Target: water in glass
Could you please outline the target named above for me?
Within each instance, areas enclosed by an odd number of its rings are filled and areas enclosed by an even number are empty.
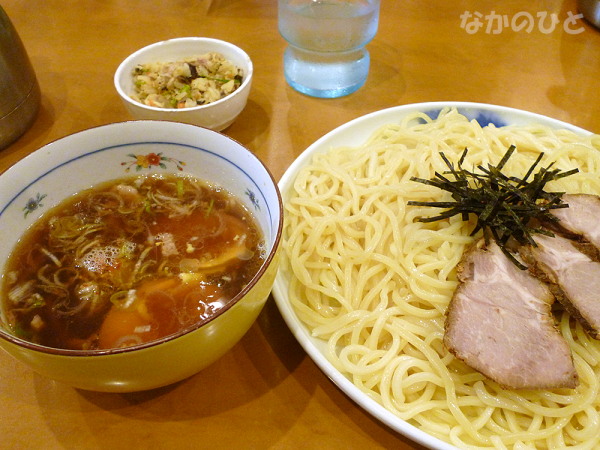
[[[317,97],[337,97],[350,94],[362,86],[366,80],[369,69],[369,52],[363,47],[371,41],[377,32],[379,12],[379,0],[279,0],[279,31],[289,44],[284,54],[284,71],[286,79],[291,86],[302,93]]]

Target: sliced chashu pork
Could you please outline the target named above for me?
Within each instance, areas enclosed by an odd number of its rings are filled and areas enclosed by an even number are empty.
[[[564,387],[572,388],[578,385],[578,378],[568,344],[557,329],[551,314],[551,305],[554,299],[548,287],[527,271],[521,270],[507,258],[497,244],[492,242],[486,249],[483,240],[466,252],[458,268],[458,275],[461,282],[450,303],[446,317],[444,343],[455,356],[507,389],[548,389]]]
[[[550,237],[542,235],[537,235],[533,238],[537,245],[521,248],[520,253],[531,268],[532,272],[543,281],[547,282],[556,297],[593,337],[600,338],[600,263],[595,261],[587,254],[581,251],[584,247],[569,239],[560,236]]]
[[[598,248],[600,248],[600,197],[589,194],[564,194],[561,198],[568,206],[568,208],[560,208],[551,210],[551,213],[560,220],[557,226],[559,230],[569,238],[581,237]]]

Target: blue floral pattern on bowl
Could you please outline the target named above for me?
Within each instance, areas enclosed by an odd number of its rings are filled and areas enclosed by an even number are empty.
[[[476,108],[457,108],[458,112],[466,117],[470,120],[475,120],[483,127],[493,124],[497,128],[508,125],[509,124],[498,115],[490,111],[487,111]],[[442,109],[433,110],[425,111],[426,115],[433,119],[437,119]]]
[[[168,170],[168,163],[174,164],[178,171],[183,171],[187,162],[168,156],[164,156],[162,152],[150,152],[148,153],[130,153],[125,156],[133,158],[133,161],[121,161],[120,165],[125,166],[125,172],[129,173],[133,167],[137,173],[145,169],[151,170],[155,167]],[[41,202],[48,194],[37,193],[35,197],[29,198],[22,209],[25,213],[23,218],[27,219],[29,214],[44,206]],[[254,190],[246,187],[244,193],[249,199],[255,210],[260,211],[261,209],[259,197]],[[108,147],[97,150],[93,153],[112,150]]]
[[[39,208],[39,207],[43,207],[43,203],[42,205],[41,202],[46,196],[46,194],[42,194],[38,193],[37,194],[36,198],[30,198],[27,202],[26,206],[22,210],[25,211],[24,217],[26,218],[28,214],[33,212]]]
[[[246,189],[245,193],[249,198],[252,204],[254,205],[255,209],[260,210],[259,200],[258,199],[254,192],[249,189]]]

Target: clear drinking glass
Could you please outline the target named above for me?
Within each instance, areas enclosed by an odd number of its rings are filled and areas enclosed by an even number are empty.
[[[287,82],[298,91],[314,97],[331,98],[347,95],[357,90],[365,83],[369,71],[370,57],[365,45],[373,39],[378,27],[380,0],[278,0],[278,15],[279,31],[289,44],[284,54],[284,72]]]

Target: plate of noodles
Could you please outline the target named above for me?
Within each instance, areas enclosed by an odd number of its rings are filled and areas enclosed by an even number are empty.
[[[522,171],[543,152],[542,163],[564,170],[579,169],[578,174],[548,183],[552,191],[600,194],[600,137],[578,127],[540,115],[500,106],[459,102],[436,102],[399,106],[363,116],[337,128],[314,143],[297,158],[279,182],[285,207],[285,219],[282,264],[272,292],[282,316],[300,344],[323,372],[357,404],[389,427],[430,449],[598,449],[600,444],[600,341],[591,338],[564,313],[558,320],[573,353],[581,384],[576,389],[532,390],[505,390],[451,355],[443,346],[444,318],[447,306],[458,283],[455,267],[474,238],[469,235],[474,225],[458,216],[442,221],[423,223],[415,219],[426,212],[422,206],[407,206],[409,200],[440,200],[445,193],[435,187],[411,181],[411,177],[429,179],[446,169],[440,151],[455,165],[466,147],[470,166],[497,164],[511,144],[517,149],[505,167],[506,173],[523,176]]]

